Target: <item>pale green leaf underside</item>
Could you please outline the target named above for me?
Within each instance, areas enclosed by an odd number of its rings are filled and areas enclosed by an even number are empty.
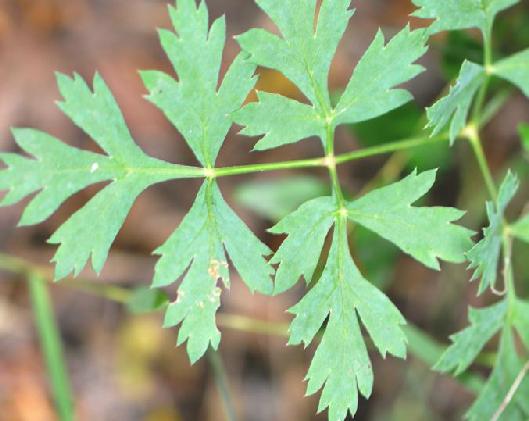
[[[475,270],[473,274],[472,280],[482,277],[479,288],[479,294],[483,293],[487,288],[495,286],[496,281],[502,241],[502,232],[504,225],[504,211],[516,193],[519,183],[517,177],[509,171],[500,187],[498,197],[496,204],[487,201],[486,207],[489,225],[483,229],[483,238],[466,254],[470,263],[469,268]]]
[[[159,287],[171,284],[184,274],[184,278],[179,287],[177,300],[168,307],[165,320],[165,326],[175,326],[182,323],[179,331],[178,344],[187,341],[187,349],[192,363],[202,356],[210,344],[214,349],[218,346],[220,335],[215,323],[215,314],[220,305],[221,282],[229,288],[228,256],[250,290],[268,294],[272,292],[272,282],[271,277],[273,270],[263,257],[271,253],[268,247],[259,241],[229,207],[223,199],[216,182],[205,180],[191,209],[180,225],[169,238],[156,252],[160,257],[155,269],[153,286]]]
[[[408,91],[396,87],[411,79],[423,70],[421,66],[412,64],[426,52],[426,38],[424,30],[410,31],[409,27],[405,28],[386,44],[382,32],[378,32],[371,45],[357,65],[349,82],[335,109],[331,107],[328,82],[329,66],[352,13],[348,8],[350,0],[323,0],[318,16],[318,23],[315,30],[313,24],[316,11],[316,0],[294,0],[287,2],[280,0],[258,0],[257,2],[279,28],[282,38],[260,29],[253,29],[237,38],[243,50],[249,54],[249,60],[261,66],[280,71],[302,91],[310,102],[311,106],[276,95],[259,94],[259,103],[248,105],[234,115],[236,123],[244,125],[243,134],[255,136],[264,135],[263,139],[256,145],[256,149],[268,149],[301,140],[311,136],[325,137],[327,129],[333,129],[340,124],[350,124],[370,119],[391,111],[412,99]]]
[[[435,19],[429,30],[432,34],[443,31],[470,28],[478,28],[485,32],[498,13],[510,7],[519,2],[519,0],[418,0],[412,0],[415,5],[420,8],[413,15],[420,18],[429,19]]]
[[[486,384],[473,404],[467,413],[465,417],[471,421],[479,421],[491,419],[501,405],[508,393],[516,378],[520,372],[524,363],[518,355],[510,326],[506,326],[503,330],[497,358],[493,371]],[[524,380],[502,414],[501,419],[511,421],[526,421],[529,415],[529,402],[527,398],[529,391],[529,380],[527,376]]]
[[[279,37],[261,29],[252,29],[236,38],[242,49],[250,54],[250,60],[262,66],[278,70],[298,86],[305,96],[321,111],[330,108],[330,100],[327,80],[332,59],[349,21],[353,13],[349,8],[351,0],[324,0],[319,11],[316,29],[314,25],[316,10],[316,0],[291,0],[287,2],[283,0],[256,0],[257,3],[276,25],[283,37]]]
[[[105,151],[106,155],[85,151],[72,147],[45,133],[31,129],[14,129],[13,133],[17,143],[30,157],[12,153],[0,155],[0,159],[8,166],[0,172],[0,189],[9,191],[2,201],[2,205],[13,205],[31,194],[36,193],[23,212],[20,225],[37,224],[48,218],[70,196],[93,184],[108,181],[112,181],[84,206],[70,217],[51,237],[48,242],[59,245],[53,260],[56,264],[55,278],[60,279],[73,272],[75,276],[82,270],[91,256],[93,269],[100,272],[108,255],[108,251],[137,196],[148,186],[168,179],[196,177],[200,175],[196,170],[185,166],[175,165],[147,156],[137,145],[132,138],[117,104],[106,84],[98,74],[94,77],[93,91],[78,74],[71,78],[58,73],[58,85],[64,100],[58,103],[61,110]]]
[[[269,231],[275,234],[289,234],[271,260],[270,264],[279,264],[275,276],[275,287],[274,292],[278,294],[289,289],[303,276],[308,284],[311,281],[321,253],[325,239],[334,221],[334,216],[336,208],[334,197],[321,197],[305,203],[294,212],[283,219]]]
[[[74,148],[43,132],[31,129],[13,129],[13,135],[19,147],[25,152],[35,157],[36,159],[13,153],[1,153],[0,158],[8,167],[0,173],[0,189],[9,190],[0,203],[4,206],[14,204],[31,194],[40,191],[30,202],[26,207],[22,215],[19,225],[30,225],[39,223],[45,220],[70,196],[90,185],[113,178],[121,173],[118,166],[112,165],[112,161],[108,157],[95,153]]]
[[[220,342],[220,335],[215,322],[215,314],[220,305],[221,287],[229,287],[229,273],[227,259],[217,228],[215,218],[209,219],[207,201],[208,185],[204,184],[198,194],[193,206],[182,221],[179,227],[163,245],[154,252],[161,256],[156,266],[153,286],[157,287],[173,283],[188,269],[179,287],[176,301],[168,306],[164,323],[167,327],[182,324],[179,331],[178,344],[181,344],[187,340],[187,351],[192,362],[198,360],[206,351],[210,343],[215,350]]]
[[[509,81],[515,85],[529,98],[529,49],[513,55],[497,62],[490,68],[493,74]]]
[[[319,405],[319,411],[328,408],[330,420],[343,420],[348,412],[354,415],[358,406],[358,391],[365,397],[369,397],[372,391],[373,375],[371,364],[358,322],[358,315],[383,357],[388,352],[404,359],[406,352],[406,339],[401,327],[405,322],[399,311],[384,294],[362,277],[351,257],[347,241],[346,222],[339,219],[334,231],[331,249],[322,276],[311,290],[305,295],[301,301],[289,310],[295,316],[290,328],[290,344],[310,343],[326,319],[328,319],[321,342],[318,347],[306,377],[308,381],[307,394],[312,394],[322,388],[322,393]]]
[[[313,136],[324,137],[324,122],[313,107],[285,97],[280,95],[263,92],[258,92],[259,101],[251,103],[234,114],[234,120],[245,128],[240,133],[247,136],[257,136],[265,134],[255,146],[254,150],[265,150],[291,143]]]
[[[492,337],[503,327],[507,309],[507,304],[504,300],[490,307],[481,309],[469,308],[469,316],[470,326],[458,333],[451,336],[452,344],[443,354],[436,364],[434,368],[439,371],[446,372],[452,372],[456,375],[463,373],[469,367]]]
[[[163,111],[166,116],[183,136],[201,164],[207,167],[213,167],[226,135],[232,124],[231,114],[239,108],[255,84],[255,65],[246,60],[241,54],[234,60],[218,89],[219,75],[226,35],[224,18],[216,19],[209,30],[208,11],[204,1],[197,6],[195,0],[178,0],[175,7],[168,7],[176,33],[165,30],[160,30],[161,43],[178,77],[178,81],[160,71],[145,71],[141,73],[145,85],[149,92],[148,99]]]
[[[468,61],[464,61],[455,85],[451,87],[448,95],[442,98],[431,107],[427,108],[428,127],[432,127],[433,131],[432,135],[439,133],[450,121],[450,127],[449,131],[450,143],[453,144],[455,140],[466,126],[469,111],[474,99],[475,95],[485,79],[485,75],[483,67]]]
[[[132,175],[119,180],[106,187],[95,196],[84,206],[70,217],[49,239],[49,243],[59,245],[52,261],[56,263],[55,274],[56,279],[61,279],[73,272],[76,277],[84,267],[91,255],[92,259],[92,266],[96,272],[100,272],[107,258],[110,247],[137,197],[144,189],[153,183],[153,179],[145,178],[140,175]]]
[[[465,252],[469,250],[472,244],[470,237],[473,233],[467,229],[451,223],[462,217],[464,213],[458,209],[443,207],[416,207],[410,206],[430,190],[435,180],[435,171],[427,171],[420,174],[415,172],[398,182],[371,192],[357,200],[347,203],[347,209],[349,218],[393,243],[410,255],[428,267],[439,270],[439,259],[461,264],[465,259]]]
[[[131,163],[143,158],[144,154],[134,141],[125,122],[120,109],[108,87],[97,72],[93,81],[93,91],[88,85],[77,73],[71,78],[58,72],[57,81],[63,100],[58,102],[59,108],[80,128],[89,136],[110,156],[121,162]]]
[[[358,63],[347,86],[336,107],[335,114],[335,124],[351,124],[375,118],[403,105],[411,100],[412,96],[407,90],[396,87],[412,79],[424,70],[422,66],[413,63],[424,55],[427,50],[425,43],[427,38],[423,30],[411,31],[409,27],[405,27],[386,44],[382,32],[378,31],[372,43]]]

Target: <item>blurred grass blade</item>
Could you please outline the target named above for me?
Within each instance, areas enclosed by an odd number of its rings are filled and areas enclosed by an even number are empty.
[[[254,212],[258,215],[269,220],[276,222],[283,218],[295,210],[302,204],[310,200],[320,196],[329,194],[329,186],[316,177],[304,175],[297,175],[299,176],[281,177],[273,179],[254,179],[243,183],[238,186],[235,191],[235,199],[238,204]]]
[[[518,131],[524,151],[529,154],[529,124],[525,123],[521,123],[518,127]]]
[[[432,367],[440,357],[446,349],[446,347],[439,343],[429,335],[425,333],[414,325],[408,324],[403,328],[406,334],[408,341],[409,352],[416,358],[426,364],[427,366]],[[456,380],[468,390],[477,394],[479,394],[485,383],[480,375],[472,373],[468,371],[457,376],[456,375]]]
[[[211,348],[210,348],[207,354],[219,395],[223,403],[224,413],[226,421],[237,421],[236,412],[230,391],[228,384],[227,376],[223,362],[219,352]]]
[[[73,402],[69,380],[64,359],[61,340],[55,320],[52,305],[45,280],[38,273],[32,272],[28,274],[28,284],[37,328],[40,340],[43,356],[45,360],[59,418],[62,421],[70,421],[74,419]]]
[[[135,289],[131,292],[130,297],[126,302],[126,306],[129,312],[136,315],[151,313],[166,308],[169,303],[169,297],[165,292],[159,289],[153,289],[145,287],[140,287]]]

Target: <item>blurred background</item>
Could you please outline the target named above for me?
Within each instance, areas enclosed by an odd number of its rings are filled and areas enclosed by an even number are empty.
[[[215,384],[216,361],[205,358],[191,367],[183,346],[176,348],[176,329],[162,330],[162,312],[150,311],[142,287],[149,287],[155,261],[150,253],[167,238],[190,207],[199,183],[187,180],[167,183],[150,189],[138,200],[117,240],[100,278],[86,270],[77,282],[67,280],[50,288],[63,341],[79,420],[224,420],[222,400]],[[173,73],[157,39],[155,27],[170,27],[164,0],[0,0],[0,151],[16,151],[9,127],[33,127],[45,130],[72,145],[93,150],[95,145],[60,112],[53,102],[59,99],[53,72],[77,72],[89,79],[99,70],[115,94],[135,139],[147,153],[173,162],[195,164],[193,154],[159,111],[141,97],[145,94],[137,69],[161,69]],[[277,297],[252,296],[235,277],[232,289],[224,293],[219,323],[223,334],[220,351],[234,405],[240,420],[326,420],[326,414],[315,415],[319,396],[305,398],[304,377],[315,347],[287,347],[284,329],[290,318],[285,311],[303,295],[303,286]],[[2,252],[0,278],[0,421],[49,421],[56,417],[24,279],[9,270],[8,256],[16,256],[49,272],[53,249],[45,241],[66,217],[85,203],[95,190],[91,188],[71,198],[49,221],[36,227],[15,229],[23,204],[0,211],[0,248]],[[430,271],[367,231],[355,229],[351,238],[354,257],[366,277],[386,291],[410,322],[444,345],[449,335],[467,324],[467,306],[485,304],[491,297],[477,299],[464,266],[444,265],[441,273]],[[486,191],[467,144],[462,142],[451,149],[442,145],[355,162],[339,168],[342,183],[351,196],[397,179],[413,169],[439,168],[438,181],[426,204],[455,206],[468,211],[463,223],[476,231],[483,226]],[[375,375],[374,397],[360,403],[357,420],[458,420],[474,397],[467,385],[430,371],[428,356],[384,360],[372,352]],[[338,129],[337,153],[424,134],[424,108],[442,94],[465,58],[481,62],[480,36],[471,31],[442,34],[432,39],[429,53],[420,62],[428,69],[408,86],[417,100],[377,120]],[[328,192],[327,173],[313,170],[227,178],[220,181],[224,196],[260,238],[275,250],[283,239],[266,234],[266,229],[305,200]],[[331,88],[337,92],[345,86],[354,66],[380,26],[388,38],[405,25],[413,8],[410,0],[358,0],[356,13],[340,47],[331,71]],[[529,105],[524,97],[498,82],[491,87],[491,98],[501,107],[484,131],[485,147],[490,164],[498,178],[509,165],[524,179],[529,172],[517,129],[520,123],[529,120]],[[249,153],[255,140],[238,136],[235,128],[230,134],[220,155],[219,166],[320,157],[320,144],[313,139],[267,152]],[[239,50],[232,36],[255,26],[275,29],[251,0],[209,0],[211,18],[227,15],[228,33],[224,70]],[[495,28],[495,57],[529,47],[529,3],[525,2],[501,15]],[[276,72],[260,69],[259,88],[303,100],[296,88]],[[521,256],[528,251],[519,246],[514,260],[522,281],[529,276],[529,262]],[[239,317],[268,321],[272,334],[257,333],[259,326]],[[519,213],[529,190],[526,182],[511,210]],[[488,372],[486,361],[474,373],[485,376]],[[156,304],[165,298],[146,296]],[[176,287],[166,291],[173,299]],[[424,24],[412,19],[412,26]]]

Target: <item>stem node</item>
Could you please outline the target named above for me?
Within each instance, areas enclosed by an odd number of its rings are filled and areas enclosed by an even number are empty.
[[[461,137],[468,139],[471,142],[476,142],[479,137],[478,129],[474,123],[470,123],[463,129],[461,133]]]
[[[332,154],[329,154],[323,158],[323,165],[329,169],[333,170],[334,169],[335,169],[337,164],[335,155],[331,153]]]
[[[208,179],[212,179],[216,178],[217,174],[216,173],[215,168],[205,168],[203,169],[204,177]]]

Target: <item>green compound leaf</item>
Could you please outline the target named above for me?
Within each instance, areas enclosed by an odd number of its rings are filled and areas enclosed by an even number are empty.
[[[0,158],[7,166],[0,174],[0,188],[10,190],[2,201],[2,205],[10,205],[18,202],[33,193],[37,193],[27,206],[20,221],[21,226],[39,223],[48,218],[70,196],[90,185],[104,181],[113,181],[71,217],[50,238],[49,243],[60,244],[53,260],[56,264],[55,279],[62,279],[72,272],[77,276],[91,256],[94,271],[100,272],[108,255],[108,251],[137,196],[150,185],[169,179],[196,177],[200,175],[195,169],[165,162],[145,155],[132,138],[117,104],[106,84],[97,73],[94,78],[93,92],[79,74],[71,78],[58,73],[57,78],[63,101],[58,104],[61,110],[69,117],[105,151],[106,155],[80,150],[67,145],[45,133],[30,129],[14,129],[13,134],[18,145],[35,159],[16,154],[1,154]]]
[[[502,328],[507,311],[507,302],[504,300],[490,307],[481,309],[469,308],[469,316],[470,326],[458,333],[450,337],[453,343],[443,354],[433,369],[443,372],[453,372],[456,376],[466,371],[492,337]]]
[[[511,327],[508,325],[503,328],[497,359],[492,374],[476,400],[466,414],[466,418],[472,421],[490,420],[502,404],[509,391],[522,369],[524,363],[518,355],[514,341]],[[526,421],[529,415],[529,402],[527,398],[529,391],[529,379],[526,377],[517,390],[511,401],[507,405],[500,419],[512,421]]]
[[[259,93],[259,102],[250,104],[234,114],[235,121],[243,126],[242,134],[254,136],[265,135],[255,147],[259,150],[268,149],[295,142],[313,136],[323,138],[338,125],[364,121],[386,113],[411,100],[411,93],[395,87],[411,79],[424,69],[413,63],[427,51],[425,30],[410,31],[409,27],[405,28],[386,44],[382,33],[378,32],[373,42],[360,61],[335,109],[331,105],[328,82],[329,68],[339,42],[353,13],[349,8],[350,0],[323,0],[317,16],[317,24],[315,29],[316,0],[256,0],[258,4],[277,26],[282,36],[277,36],[261,29],[252,29],[237,38],[243,50],[249,54],[249,60],[261,66],[279,71],[292,81],[310,101],[310,106],[278,95]],[[283,130],[287,124],[290,130]]]
[[[358,200],[347,203],[347,209],[337,209],[336,198],[328,196],[317,198],[305,203],[269,231],[278,234],[289,234],[271,260],[271,264],[278,264],[275,292],[279,293],[291,287],[302,277],[314,285],[301,301],[289,310],[295,315],[290,328],[290,344],[310,344],[323,325],[325,330],[307,375],[308,384],[307,393],[312,394],[322,388],[319,411],[329,408],[329,420],[343,420],[350,411],[353,416],[358,404],[358,390],[365,398],[370,395],[373,382],[371,365],[360,329],[358,317],[382,355],[391,354],[402,358],[406,355],[405,337],[401,329],[404,319],[387,297],[362,276],[351,257],[347,239],[347,220],[351,219],[394,243],[426,265],[438,268],[438,258],[456,262],[464,261],[464,252],[470,248],[470,231],[450,223],[463,215],[456,209],[436,207],[432,208],[410,206],[430,189],[435,179],[435,171],[429,171],[418,175],[414,173],[402,181],[367,194]],[[332,244],[321,276],[315,281],[315,271],[326,238],[334,224]]]
[[[498,197],[495,204],[492,202],[486,202],[486,209],[489,222],[489,226],[483,229],[483,239],[476,244],[466,255],[470,263],[469,269],[475,269],[471,280],[481,278],[478,294],[482,294],[487,288],[494,288],[497,278],[498,264],[501,248],[504,223],[504,213],[506,208],[516,193],[519,185],[518,178],[509,171],[506,176],[500,187]]]
[[[183,280],[179,287],[177,300],[170,304],[167,310],[164,324],[167,328],[181,323],[178,338],[179,345],[187,341],[187,349],[190,359],[194,363],[205,353],[209,345],[216,349],[220,340],[220,334],[215,323],[215,315],[220,305],[221,286],[229,288],[228,255],[243,280],[252,292],[257,291],[267,294],[271,293],[273,287],[271,277],[273,270],[264,257],[272,252],[265,245],[261,243],[234,213],[225,202],[216,183],[212,181],[205,181],[201,188],[191,209],[179,226],[170,237],[155,253],[161,256],[156,266],[153,287],[168,286],[184,274]]]
[[[250,290],[268,294],[274,289],[271,278],[273,270],[263,257],[271,253],[267,246],[261,243],[226,204],[215,182],[206,181],[200,190],[192,208],[179,227],[156,252],[161,256],[156,267],[153,287],[170,285],[183,275],[183,279],[179,287],[177,300],[168,307],[164,326],[180,325],[178,343],[187,342],[187,350],[192,363],[200,358],[210,345],[216,349],[221,338],[215,323],[215,316],[220,304],[221,286],[229,287],[228,256]],[[231,65],[219,87],[219,74],[226,35],[224,18],[219,18],[209,27],[207,6],[202,1],[198,6],[194,0],[177,0],[176,7],[168,7],[175,33],[165,30],[160,31],[161,43],[175,70],[178,80],[158,71],[142,72],[142,77],[149,92],[148,99],[160,108],[182,135],[202,165],[209,168],[213,167],[220,149],[232,124],[231,114],[239,108],[255,84],[255,66],[239,54]]]
[[[438,101],[431,107],[427,108],[428,127],[433,127],[433,135],[438,134],[450,121],[450,129],[449,131],[450,143],[452,145],[466,125],[469,112],[471,106],[475,95],[485,79],[484,67],[465,60],[462,65],[460,73],[455,85],[451,87],[449,94]]]
[[[178,0],[175,7],[169,7],[169,11],[176,34],[166,30],[160,30],[160,38],[162,45],[178,76],[178,81],[163,72],[155,71],[145,71],[141,73],[145,85],[149,92],[148,99],[163,111],[166,116],[183,136],[201,164],[207,167],[213,167],[219,151],[232,124],[231,114],[240,107],[255,84],[255,65],[245,60],[241,54],[235,59],[225,76],[219,89],[219,73],[225,41],[225,25],[224,18],[216,19],[209,30],[208,24],[208,11],[204,1],[197,6],[195,0]]]
[[[494,64],[491,68],[493,74],[509,81],[518,87],[525,95],[529,97],[529,49],[513,55]]]
[[[412,0],[415,5],[420,8],[412,15],[420,18],[429,19],[435,19],[434,23],[430,26],[429,31],[433,33],[450,30],[473,28],[478,28],[485,32],[487,32],[497,14],[519,2],[519,0],[445,0],[441,1],[437,0]]]
[[[418,174],[414,172],[402,180],[385,187],[373,191],[358,199],[347,204],[348,217],[355,222],[376,233],[396,245],[402,250],[428,267],[436,270],[440,268],[438,259],[461,264],[465,259],[465,252],[469,250],[472,244],[470,237],[473,233],[467,229],[451,223],[463,217],[464,212],[453,208],[441,207],[416,207],[410,206],[430,190],[435,180],[435,171],[431,170]]]
[[[278,294],[289,289],[303,276],[308,284],[312,280],[326,236],[334,222],[336,205],[333,197],[322,197],[312,200],[300,206],[297,210],[286,217],[268,231],[277,234],[289,234],[270,261],[271,264],[279,264],[275,277],[275,293]]]
[[[327,318],[328,319],[322,339],[315,354],[306,377],[308,381],[307,394],[310,395],[323,388],[318,410],[329,408],[328,419],[333,420],[344,420],[348,412],[354,415],[358,406],[358,390],[366,399],[371,394],[373,382],[373,373],[371,364],[358,322],[358,315],[382,355],[389,353],[401,358],[406,356],[406,338],[400,326],[406,323],[398,310],[385,295],[363,278],[351,258],[347,242],[346,221],[340,218],[334,230],[332,246],[321,278],[299,303],[289,310],[295,316],[290,329],[290,344],[310,343]]]

